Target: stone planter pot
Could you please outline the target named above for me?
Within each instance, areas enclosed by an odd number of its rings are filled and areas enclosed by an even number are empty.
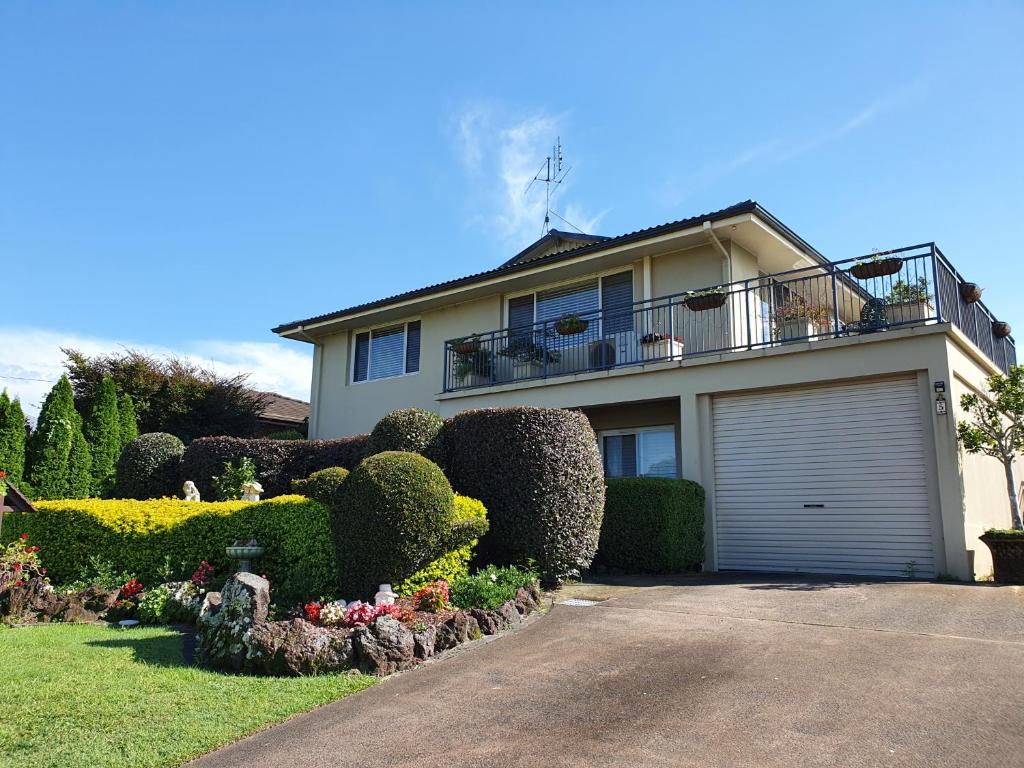
[[[852,275],[858,279],[863,280],[892,275],[900,271],[903,265],[902,259],[895,257],[891,257],[872,261],[856,264],[849,270]]]
[[[991,551],[995,581],[1003,584],[1024,585],[1024,534],[1005,533],[996,531],[990,531],[978,538],[987,545]]]
[[[525,361],[513,361],[512,367],[513,381],[536,378],[542,376],[544,371],[544,362],[536,360],[529,360]]]
[[[887,304],[885,308],[885,316],[890,325],[922,321],[923,320],[933,318],[935,314],[933,306],[927,302],[906,302],[904,303]]]
[[[813,323],[805,318],[799,317],[786,320],[778,324],[776,333],[778,340],[784,343],[796,341],[806,341],[809,337],[813,337],[819,333]]]
[[[720,308],[726,303],[727,294],[723,293],[710,293],[707,294],[689,297],[683,300],[685,304],[691,311],[705,311]]]
[[[457,386],[462,387],[468,387],[487,386],[491,384],[491,379],[490,375],[484,375],[477,373],[470,373],[461,379],[456,379]]]
[[[657,341],[642,343],[643,360],[681,359],[683,355],[684,343],[672,339],[665,339]]]

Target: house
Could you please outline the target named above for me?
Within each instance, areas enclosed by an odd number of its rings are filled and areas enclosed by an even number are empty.
[[[307,402],[268,391],[258,393],[262,406],[262,410],[256,421],[255,436],[263,437],[274,433],[293,430],[305,435],[307,431],[309,418],[310,406]]]
[[[756,202],[748,201],[711,213],[610,238],[553,231],[494,269],[277,327],[275,333],[314,345],[310,437],[325,438],[369,431],[382,414],[412,405],[449,415],[472,408],[523,404],[581,409],[593,422],[608,476],[639,475],[693,478],[707,489],[706,568],[927,577],[948,574],[967,580],[991,572],[989,553],[976,538],[989,526],[1008,524],[1003,470],[992,458],[961,455],[954,434],[961,393],[982,390],[987,376],[1016,362],[1014,342],[934,243],[927,243],[832,263]]]

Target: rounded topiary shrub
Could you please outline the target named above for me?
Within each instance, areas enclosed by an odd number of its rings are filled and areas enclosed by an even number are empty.
[[[472,538],[463,545],[451,550],[420,569],[408,578],[393,584],[393,588],[396,593],[403,596],[409,595],[435,581],[443,580],[451,584],[460,578],[469,574],[471,562],[479,539]],[[486,524],[487,512],[485,506],[477,499],[455,494],[454,519],[456,524],[470,522],[481,525]]]
[[[546,583],[556,583],[589,567],[597,549],[605,501],[603,469],[595,435],[585,415],[574,411],[525,407],[466,411],[447,420],[442,431],[448,476],[457,491],[481,500],[487,508],[491,532],[480,541],[480,560],[504,564],[522,564],[532,560]]]
[[[454,517],[454,495],[451,486],[438,466],[424,457],[408,452],[384,452],[369,457],[353,470],[341,485],[332,505],[332,531],[336,548],[341,590],[346,599],[370,597],[380,583],[398,583],[446,552],[463,545],[486,529],[476,519],[457,524]]]
[[[442,418],[437,413],[412,407],[391,412],[386,415],[376,424],[369,437],[368,448],[370,455],[387,451],[400,451],[418,453],[436,461],[440,459],[439,437],[443,424]]]
[[[331,467],[312,473],[308,478],[292,480],[292,487],[293,492],[316,500],[326,504],[332,503],[342,484],[350,473],[347,469],[340,467]]]
[[[122,451],[117,465],[115,495],[121,498],[148,499],[174,495],[178,490],[180,475],[180,466],[184,450],[183,442],[175,436],[167,433],[156,432],[144,434],[129,442]]]

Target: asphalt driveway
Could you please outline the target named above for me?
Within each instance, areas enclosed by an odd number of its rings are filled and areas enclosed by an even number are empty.
[[[278,766],[669,766],[1024,766],[1024,589],[981,585],[718,579],[697,579],[674,585],[628,591],[577,587],[579,596],[612,597],[592,607],[555,606],[551,614],[505,636],[471,645],[465,652],[396,677],[362,693],[297,718],[198,760],[195,766],[251,768]]]

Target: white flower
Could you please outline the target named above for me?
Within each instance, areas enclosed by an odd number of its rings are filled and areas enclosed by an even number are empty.
[[[496,583],[498,579],[496,574],[490,574],[490,579],[492,583]]]

